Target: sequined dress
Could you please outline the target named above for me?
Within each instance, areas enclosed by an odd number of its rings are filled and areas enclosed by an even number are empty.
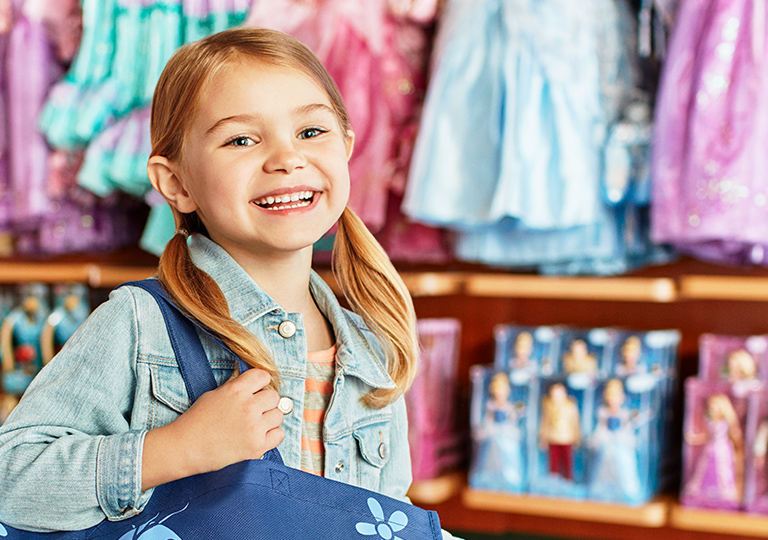
[[[657,105],[654,137],[652,234],[655,241],[672,243],[681,251],[715,262],[768,264],[768,221],[765,217],[768,209],[768,154],[765,149],[768,144],[768,16],[765,0],[718,0],[707,2],[684,0],[681,5],[661,79]]]

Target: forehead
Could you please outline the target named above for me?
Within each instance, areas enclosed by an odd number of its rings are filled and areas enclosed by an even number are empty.
[[[263,109],[273,111],[281,106],[288,107],[310,103],[321,103],[330,106],[331,102],[327,92],[319,82],[305,70],[295,66],[281,65],[250,58],[235,58],[224,63],[210,73],[206,79],[197,101],[196,116],[241,113],[243,108]]]

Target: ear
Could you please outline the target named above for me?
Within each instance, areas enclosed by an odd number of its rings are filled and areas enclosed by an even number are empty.
[[[351,157],[353,152],[355,137],[355,133],[351,130],[347,130],[347,144],[346,142],[347,150],[347,156],[348,162]]]
[[[153,186],[168,202],[172,207],[182,213],[189,213],[195,211],[198,207],[185,188],[180,176],[177,165],[164,157],[155,155],[150,157],[147,167],[148,176]]]

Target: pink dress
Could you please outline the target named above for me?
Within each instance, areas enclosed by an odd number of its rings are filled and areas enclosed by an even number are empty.
[[[316,53],[334,79],[344,99],[356,137],[354,152],[350,164],[352,187],[349,205],[373,231],[380,230],[386,221],[388,192],[393,188],[401,193],[409,157],[410,149],[401,148],[401,134],[416,123],[426,84],[426,66],[429,54],[426,24],[434,19],[435,0],[423,0],[414,3],[395,0],[369,0],[365,2],[354,0],[275,0],[267,2],[255,2],[245,24],[279,30],[296,37]],[[401,159],[404,151],[408,154],[406,160]]]
[[[682,0],[661,80],[656,110],[653,163],[652,237],[656,242],[673,244],[681,251],[703,258],[723,262],[768,264],[768,221],[765,217],[768,206],[768,151],[768,56],[766,0]]]

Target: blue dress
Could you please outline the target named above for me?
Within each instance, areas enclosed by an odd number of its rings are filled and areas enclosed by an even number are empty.
[[[638,205],[630,189],[618,200],[609,199],[605,186],[605,146],[629,102],[640,76],[636,57],[635,18],[627,2],[618,0],[454,0],[447,2],[433,56],[434,72],[429,86],[403,204],[403,213],[416,220],[456,230],[455,255],[460,259],[506,267],[535,267],[546,273],[619,273],[649,259],[647,236],[647,199]]]
[[[518,426],[519,416],[511,403],[506,403],[502,408],[489,401],[486,406],[486,413],[483,424],[475,434],[477,452],[473,462],[469,482],[472,487],[489,490],[518,492],[525,488],[525,466],[522,453],[523,443],[521,432]]]
[[[594,439],[597,449],[592,468],[588,493],[589,498],[617,502],[642,502],[643,496],[639,475],[636,439],[627,409],[622,409],[618,415],[612,415],[607,408],[601,408],[598,414],[599,422]]]

